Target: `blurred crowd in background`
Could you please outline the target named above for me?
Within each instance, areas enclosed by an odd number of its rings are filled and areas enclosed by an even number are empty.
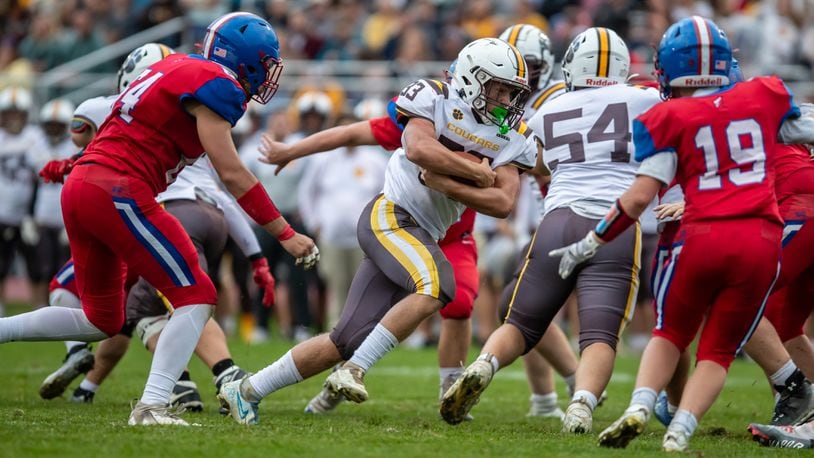
[[[800,81],[799,100],[814,99],[814,88],[808,90],[814,59],[814,2],[810,0],[502,0],[63,0],[0,0],[0,76],[13,75],[17,84],[35,88],[38,75],[139,32],[178,17],[184,18],[184,28],[160,41],[178,49],[191,49],[213,19],[231,10],[251,11],[268,18],[279,34],[285,66],[280,92],[267,107],[252,106],[234,133],[241,154],[293,227],[316,236],[324,256],[319,273],[305,273],[259,228],[258,235],[279,282],[278,303],[271,311],[262,307],[251,282],[248,261],[232,246],[221,274],[222,301],[218,314],[226,330],[250,341],[263,341],[274,328],[280,336],[300,340],[332,326],[355,267],[331,260],[361,258],[353,234],[362,194],[374,195],[380,191],[387,154],[378,148],[334,151],[324,159],[299,160],[274,177],[274,168],[258,162],[259,135],[265,131],[279,141],[289,142],[339,123],[385,115],[385,103],[393,94],[391,86],[376,86],[375,81],[431,76],[438,77],[466,43],[476,38],[498,36],[509,24],[528,23],[540,27],[550,36],[558,61],[571,39],[589,26],[614,28],[628,44],[633,62],[640,64],[644,78],[652,71],[653,46],[670,23],[693,14],[711,17],[727,31],[746,74],[778,73],[789,81]],[[477,228],[480,245],[482,286],[476,309],[476,339],[485,340],[496,323],[490,316],[497,295],[510,276],[517,254],[536,226],[534,196],[524,195],[524,202],[508,221],[479,217]],[[4,294],[40,306],[43,299],[29,296],[23,279]],[[343,79],[324,77],[321,69],[356,61]],[[95,73],[114,74],[127,52],[89,70]],[[39,111],[44,99],[27,108],[30,123],[55,122]],[[421,345],[434,340],[433,325],[429,324],[413,338],[412,345]],[[415,64],[427,61],[437,63],[422,75]],[[14,268],[19,279],[27,277],[21,261]],[[375,66],[373,61],[387,63],[387,71]],[[334,220],[320,220],[314,215],[328,215]],[[68,119],[59,118],[66,133]],[[357,164],[340,170],[338,164]],[[348,161],[351,155],[365,160]],[[269,327],[270,314],[276,326]]]

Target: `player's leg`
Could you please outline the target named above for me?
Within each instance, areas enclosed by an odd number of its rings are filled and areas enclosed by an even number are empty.
[[[122,332],[100,342],[96,349],[94,366],[85,376],[68,400],[79,403],[91,403],[97,390],[127,352],[131,338],[130,331],[123,330]]]
[[[627,331],[627,348],[636,353],[642,352],[650,336],[654,323],[654,310],[652,306],[654,297],[651,280],[653,273],[659,235],[652,233],[642,232],[642,240],[641,267],[639,274],[639,287],[635,311]]]
[[[575,389],[575,377],[578,364],[578,360],[569,342],[567,337],[560,326],[553,322],[548,328],[535,348],[536,352],[543,356],[546,360],[563,379],[568,387],[569,396],[572,396]]]
[[[546,418],[548,417],[562,419],[564,412],[558,407],[558,397],[554,380],[554,373],[551,366],[542,355],[535,351],[532,351],[522,356],[524,368],[531,393],[530,398],[530,408],[526,416]]]
[[[489,384],[495,372],[501,367],[507,366],[520,356],[526,353],[536,345],[571,291],[575,282],[574,276],[564,280],[557,274],[558,264],[555,259],[548,256],[548,252],[558,246],[563,246],[578,239],[578,228],[568,227],[570,210],[555,210],[544,218],[531,242],[516,277],[504,289],[499,309],[506,311],[504,323],[490,336],[477,360],[468,366],[464,373],[444,395],[441,406],[441,415],[449,424],[456,424],[464,419]]]

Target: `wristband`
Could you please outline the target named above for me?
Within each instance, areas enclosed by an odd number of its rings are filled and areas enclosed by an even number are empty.
[[[297,234],[296,233],[288,223],[284,228],[277,236],[278,241],[282,242],[287,240],[293,237]]]
[[[597,225],[595,231],[596,235],[604,242],[608,242],[614,239],[632,225],[636,223],[637,220],[631,218],[624,210],[621,205],[618,198],[607,214]]]
[[[281,216],[279,211],[274,204],[261,184],[258,182],[238,199],[237,202],[246,213],[259,225],[263,226]]]

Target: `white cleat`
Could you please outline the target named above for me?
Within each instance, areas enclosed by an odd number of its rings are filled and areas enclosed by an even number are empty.
[[[644,430],[649,417],[646,407],[630,406],[621,417],[600,433],[598,442],[600,446],[614,448],[625,448],[633,439],[642,434]]]
[[[364,382],[364,378],[365,372],[358,366],[350,362],[346,362],[328,376],[323,387],[333,394],[338,394],[353,402],[358,403],[365,402],[368,398],[368,394]]]
[[[668,429],[663,438],[662,447],[665,452],[684,452],[688,449],[689,443],[689,437],[685,432],[677,430]]]
[[[242,385],[248,383],[248,378],[225,383],[221,387],[217,396],[220,402],[223,411],[228,412],[234,420],[241,424],[250,425],[254,425],[258,423],[258,412],[259,402],[251,402],[246,399],[241,391]],[[247,389],[251,388],[249,384]]]
[[[556,404],[552,405],[542,405],[538,403],[531,402],[529,411],[526,416],[536,418],[556,418],[562,421],[565,415],[562,409]]]
[[[443,419],[448,423],[454,425],[466,420],[472,407],[478,403],[480,396],[488,386],[493,376],[493,367],[490,360],[477,360],[466,368],[463,373],[444,394],[441,400],[440,412]]]
[[[151,405],[138,402],[133,409],[127,424],[131,426],[142,425],[167,425],[192,426],[181,418],[166,405]]]
[[[62,365],[55,371],[46,377],[41,386],[39,392],[40,396],[44,399],[51,399],[62,395],[65,390],[76,377],[91,370],[94,365],[94,356],[87,346],[83,346],[77,350],[67,355]]]
[[[562,422],[562,432],[574,434],[579,434],[590,433],[592,430],[592,411],[584,399],[581,397],[570,402],[565,412]]]
[[[316,414],[322,414],[330,412],[337,408],[339,404],[346,400],[344,396],[338,393],[334,393],[324,387],[315,397],[310,400],[304,410],[305,413]]]

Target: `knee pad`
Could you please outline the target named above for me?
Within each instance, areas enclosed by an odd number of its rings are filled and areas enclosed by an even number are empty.
[[[52,306],[72,308],[81,309],[81,304],[80,300],[74,293],[62,288],[57,288],[49,293],[49,305]]]
[[[142,342],[146,349],[149,340],[154,336],[158,334],[163,330],[167,323],[169,318],[166,314],[161,316],[144,318],[138,321],[135,328],[136,335]]]

